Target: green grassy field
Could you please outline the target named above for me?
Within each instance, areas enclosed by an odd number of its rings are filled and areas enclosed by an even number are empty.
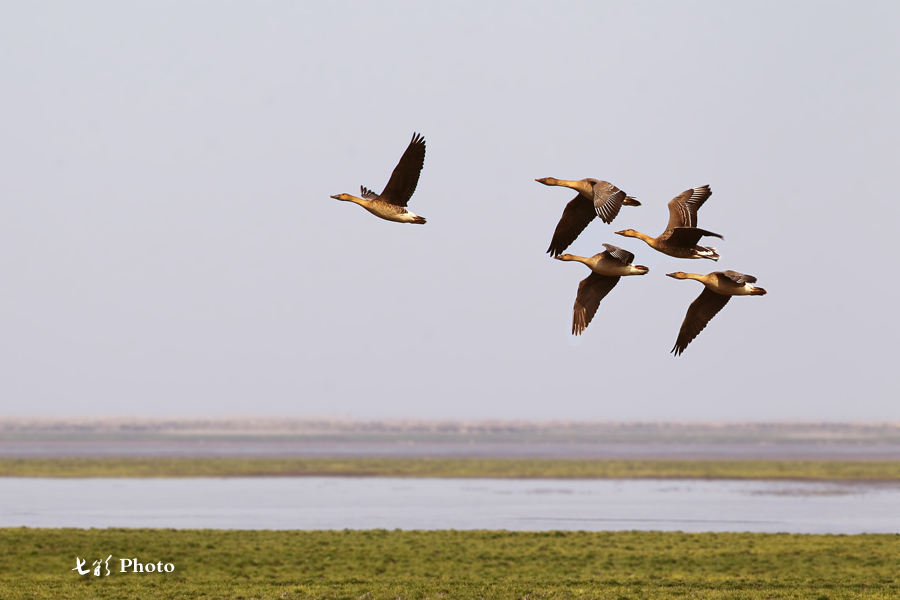
[[[366,600],[372,598],[494,598],[725,599],[815,598],[900,598],[900,535],[817,536],[778,534],[694,534],[647,532],[573,532],[347,531],[93,530],[0,528],[0,599],[81,598],[317,598]],[[900,462],[766,461],[634,461],[478,459],[261,459],[175,458],[43,459],[0,459],[0,476],[69,477],[205,477],[337,475],[418,477],[595,478],[661,477],[864,480],[900,481]],[[119,573],[121,557],[176,565],[173,573]],[[91,562],[112,554],[111,575],[97,577],[74,572],[76,555]]]
[[[544,533],[472,531],[250,531],[117,529],[96,530],[0,528],[0,599],[81,598],[317,598],[365,600],[371,598],[618,598],[752,599],[797,598],[900,598],[900,535],[693,534],[648,532],[554,532]],[[120,573],[120,557],[174,564],[173,573]],[[74,571],[76,555],[91,562],[112,555],[110,576],[79,575]]]
[[[0,458],[0,477],[214,477],[343,475],[348,476],[419,477],[560,478],[688,478],[865,480],[900,481],[900,461],[858,461],[710,460],[549,460],[527,459],[328,458],[26,458],[18,459]]]

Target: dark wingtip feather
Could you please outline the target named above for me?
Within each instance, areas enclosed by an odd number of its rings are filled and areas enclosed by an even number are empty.
[[[701,232],[703,236],[710,236],[719,238],[723,240],[725,240],[724,236],[720,234],[703,229],[698,228],[694,228],[698,230],[697,231]]]
[[[583,323],[584,319],[583,311],[575,310],[573,314],[572,335],[576,336],[581,335],[585,329],[585,327]]]

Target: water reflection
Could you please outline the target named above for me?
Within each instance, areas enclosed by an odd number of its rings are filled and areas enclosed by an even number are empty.
[[[141,479],[70,479],[0,478],[0,526],[61,527],[147,527],[262,529],[395,529],[625,530],[738,531],[822,533],[900,532],[900,484],[683,480],[513,480],[348,478]]]

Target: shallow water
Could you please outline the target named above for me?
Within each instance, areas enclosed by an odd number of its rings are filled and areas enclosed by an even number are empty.
[[[0,526],[104,528],[111,527],[267,529],[374,529],[645,530],[785,532],[802,533],[900,533],[900,485],[820,482],[673,480],[567,480],[427,479],[306,477],[300,478],[154,479],[100,479],[0,478]]]

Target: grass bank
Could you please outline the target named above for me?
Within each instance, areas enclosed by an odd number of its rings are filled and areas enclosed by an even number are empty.
[[[99,530],[0,528],[0,598],[209,598],[344,598],[356,600],[374,598],[650,598],[744,598],[749,600],[779,598],[900,598],[898,571],[900,535],[695,534],[650,532],[553,532],[543,533],[475,531],[248,531],[114,529]],[[120,557],[174,564],[173,573],[120,573]],[[112,555],[110,576],[79,575],[74,571],[76,556],[92,561]]]
[[[500,478],[675,478],[852,480],[900,481],[900,461],[857,461],[715,460],[556,460],[452,458],[446,459],[404,458],[17,458],[0,459],[0,477],[242,477],[265,476],[348,476]]]

